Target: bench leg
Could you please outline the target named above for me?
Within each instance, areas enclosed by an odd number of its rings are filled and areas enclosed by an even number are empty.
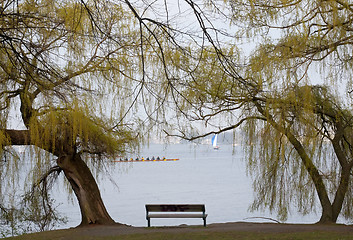
[[[206,226],[206,218],[203,218],[204,226],[205,228]]]
[[[148,226],[149,228],[150,226],[150,218],[147,218]]]

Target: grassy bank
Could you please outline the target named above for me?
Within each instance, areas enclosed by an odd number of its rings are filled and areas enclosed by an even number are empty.
[[[155,232],[139,234],[134,234],[110,236],[93,236],[78,234],[71,230],[62,230],[58,231],[53,231],[31,234],[5,239],[18,240],[63,240],[67,239],[84,240],[166,240],[164,239],[173,240],[186,240],[184,239],[193,240],[231,240],[238,239],[257,240],[261,239],[266,240],[274,239],[283,240],[316,239],[325,240],[338,240],[353,239],[353,235],[349,233],[331,232],[322,231],[318,232],[283,233],[264,233],[242,232],[237,231],[215,232],[208,231],[206,232],[199,231],[201,232],[174,233],[161,233]]]

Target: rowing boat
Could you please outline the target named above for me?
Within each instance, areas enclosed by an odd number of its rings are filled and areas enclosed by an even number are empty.
[[[168,158],[165,158],[161,159],[152,159],[154,160],[150,159],[149,160],[145,159],[140,159],[136,160],[130,159],[126,160],[120,159],[122,160],[114,160],[111,162],[150,162],[165,161],[175,161],[179,160],[178,158],[174,158],[166,159]]]

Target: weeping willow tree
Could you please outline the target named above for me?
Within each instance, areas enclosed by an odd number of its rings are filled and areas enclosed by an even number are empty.
[[[54,175],[63,172],[78,200],[82,217],[81,225],[92,224],[114,224],[105,207],[95,180],[88,166],[100,167],[102,161],[136,147],[140,139],[136,125],[129,117],[136,111],[131,107],[137,94],[134,88],[140,83],[134,76],[139,74],[139,55],[136,49],[142,44],[137,39],[133,16],[122,4],[108,1],[97,1],[91,2],[77,1],[25,0],[21,1],[5,0],[0,3],[0,146],[1,156],[0,169],[0,217],[6,222],[13,220],[14,213],[11,199],[13,200],[22,165],[31,160],[32,177],[27,177],[27,182],[30,189],[23,202],[28,208],[28,219],[43,223],[39,229],[44,230],[51,224],[51,220],[56,220],[48,191],[48,185]],[[18,145],[32,146],[29,157],[18,156],[12,147]]]
[[[251,139],[258,136],[262,151],[258,152],[255,166],[259,169],[255,187],[259,196],[252,207],[257,208],[262,206],[277,210],[284,218],[288,212],[289,202],[294,200],[300,212],[306,213],[312,210],[318,200],[321,206],[321,217],[319,222],[335,222],[341,213],[347,220],[352,218],[351,206],[352,200],[350,191],[351,187],[352,156],[351,141],[351,86],[352,30],[350,26],[352,19],[352,5],[347,1],[272,1],[265,3],[258,1],[247,2],[239,1],[228,1],[233,11],[233,20],[249,19],[246,22],[250,36],[263,36],[262,41],[249,59],[249,67],[245,76],[252,78],[257,85],[258,92],[253,97],[252,101],[257,111],[264,119],[257,132],[261,135],[255,135],[255,126],[249,127]],[[327,87],[306,86],[311,83],[318,83]],[[239,12],[245,8],[250,10],[246,12]],[[269,143],[269,139],[277,139]]]
[[[339,215],[352,220],[352,197],[351,193],[352,157],[351,129],[352,125],[351,97],[352,31],[352,4],[346,1],[245,1],[230,0],[226,2],[226,6],[213,1],[207,1],[207,7],[212,9],[219,19],[229,23],[231,27],[222,29],[212,22],[205,13],[201,3],[193,1],[187,1],[197,18],[196,22],[202,31],[206,45],[193,53],[199,57],[191,58],[177,56],[180,62],[178,70],[185,73],[178,87],[180,91],[175,103],[179,113],[179,122],[200,122],[213,130],[203,133],[190,131],[187,127],[176,129],[179,133],[175,135],[192,140],[212,134],[236,129],[242,127],[246,134],[246,145],[249,172],[255,177],[254,186],[256,197],[251,209],[267,208],[278,213],[282,220],[286,219],[293,203],[301,213],[306,214],[315,210],[318,202],[321,212],[320,223],[336,222]],[[236,48],[247,40],[251,40],[242,53]]]
[[[103,160],[122,154],[131,147],[135,147],[143,135],[149,136],[153,131],[150,122],[163,126],[170,126],[167,120],[168,104],[176,100],[185,70],[180,71],[173,66],[179,66],[182,60],[194,61],[198,56],[193,54],[193,48],[203,48],[197,44],[190,46],[190,42],[199,42],[200,36],[189,29],[178,28],[174,16],[182,17],[191,12],[182,10],[174,12],[175,2],[170,5],[165,1],[155,2],[93,0],[89,1],[74,1],[28,0],[18,1],[9,0],[1,2],[0,33],[1,115],[1,148],[3,159],[0,173],[2,197],[0,204],[2,217],[10,219],[11,208],[6,207],[7,200],[11,198],[10,190],[16,182],[16,173],[21,171],[18,167],[25,158],[16,155],[11,147],[18,145],[33,146],[30,159],[33,164],[31,191],[26,197],[24,204],[34,206],[28,210],[37,219],[44,215],[43,221],[56,220],[48,193],[48,185],[53,184],[53,178],[63,172],[79,202],[82,218],[81,225],[92,224],[110,224],[114,223],[104,206],[96,183],[88,166],[99,167]],[[167,11],[159,15],[161,9]]]
[[[351,208],[352,203],[351,192],[351,175],[353,163],[351,159],[352,153],[352,140],[351,136],[352,120],[352,112],[343,104],[337,100],[337,96],[330,93],[326,87],[318,86],[304,86],[296,88],[279,97],[257,100],[254,104],[261,115],[263,123],[257,125],[252,122],[248,122],[248,129],[251,133],[250,141],[259,144],[250,151],[251,155],[248,169],[256,174],[255,189],[257,194],[257,198],[253,205],[254,210],[260,207],[267,207],[278,212],[280,217],[285,219],[293,202],[297,205],[299,212],[306,214],[315,209],[315,202],[319,202],[321,206],[321,216],[319,222],[323,223],[330,222],[336,222],[340,214],[347,219],[351,219],[352,215]]]

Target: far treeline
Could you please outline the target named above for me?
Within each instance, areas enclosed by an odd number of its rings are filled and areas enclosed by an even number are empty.
[[[346,0],[313,0],[295,1],[231,0],[219,1],[207,0],[153,1],[105,0],[5,0],[0,2],[0,143],[1,147],[0,174],[0,234],[5,235],[51,229],[64,220],[57,212],[49,191],[58,177],[64,177],[78,200],[82,217],[81,225],[115,223],[104,206],[94,175],[102,174],[110,159],[128,152],[135,151],[151,137],[151,133],[160,137],[175,136],[188,140],[194,140],[211,135],[240,129],[245,135],[246,160],[249,172],[254,178],[255,199],[251,206],[254,210],[267,209],[278,214],[278,218],[284,221],[291,210],[306,214],[315,211],[322,212],[318,223],[335,223],[339,216],[349,220],[353,219],[352,169],[353,157],[352,65],[353,61],[353,3]],[[25,154],[18,154],[18,146],[28,146]],[[18,189],[18,179],[25,179],[23,185],[26,189]],[[24,163],[29,161],[31,169],[24,169]],[[23,176],[25,170],[29,172],[29,176]]]

